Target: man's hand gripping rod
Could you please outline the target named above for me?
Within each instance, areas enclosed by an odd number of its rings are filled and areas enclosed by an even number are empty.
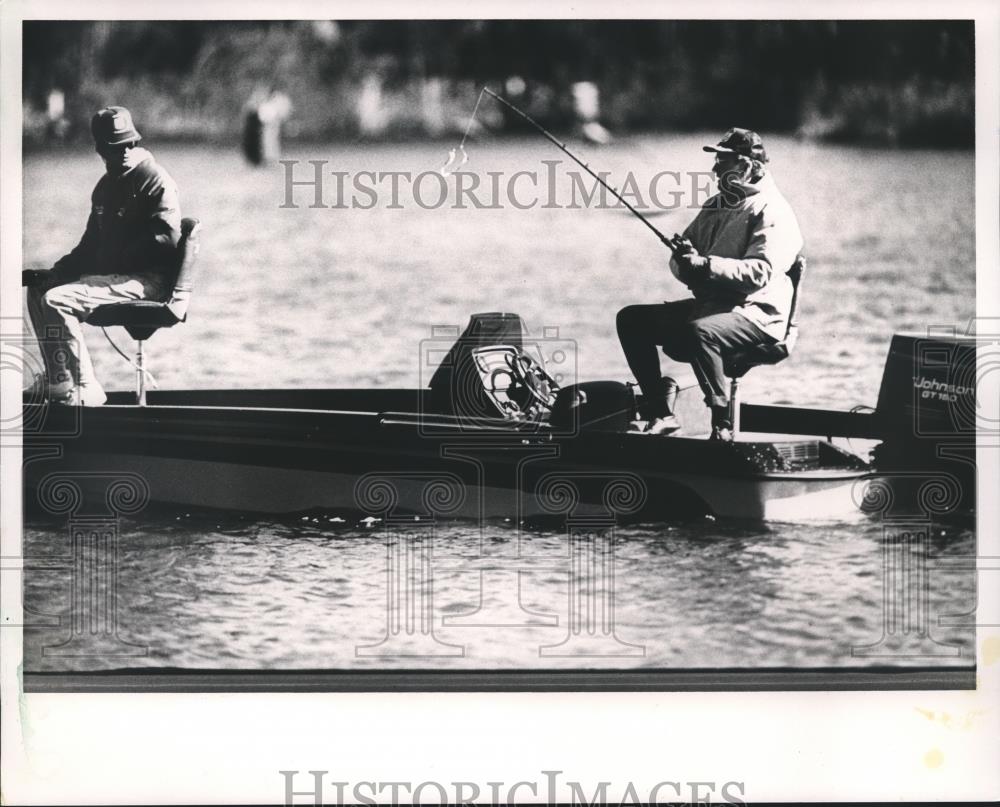
[[[568,148],[528,115],[501,96],[493,92],[488,87],[484,87],[484,91],[526,121],[573,160],[606,189],[610,192],[634,215],[652,231],[656,234],[660,241],[676,254],[678,250],[685,251],[681,243],[682,239],[678,234],[669,238],[660,231],[625,199],[617,189],[611,186],[586,164],[572,153]]]

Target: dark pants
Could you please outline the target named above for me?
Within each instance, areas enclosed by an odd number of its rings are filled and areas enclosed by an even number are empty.
[[[773,338],[740,314],[729,312],[700,315],[704,309],[695,299],[687,299],[668,303],[629,305],[617,313],[617,327],[619,338],[628,363],[646,398],[653,402],[663,397],[663,386],[657,347],[663,347],[665,353],[674,360],[691,364],[705,397],[706,404],[712,407],[728,407],[729,389],[723,366],[723,356],[727,351],[748,346],[773,342]]]

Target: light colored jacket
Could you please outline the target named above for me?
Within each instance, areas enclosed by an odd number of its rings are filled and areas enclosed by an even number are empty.
[[[776,340],[785,338],[792,297],[792,287],[787,272],[802,248],[803,241],[795,215],[768,173],[755,183],[739,184],[735,198],[725,199],[720,192],[710,197],[683,234],[702,255],[709,257],[709,268],[706,280],[691,285],[692,293],[705,306],[703,315],[732,311],[744,316]],[[670,261],[671,270],[677,276],[679,271],[674,260]]]

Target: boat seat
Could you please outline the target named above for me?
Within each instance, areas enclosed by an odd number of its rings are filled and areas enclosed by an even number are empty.
[[[739,432],[739,380],[748,372],[755,367],[763,365],[774,365],[789,357],[795,346],[798,335],[797,308],[802,279],[808,263],[803,255],[799,255],[788,270],[787,275],[791,281],[793,290],[787,329],[784,339],[778,342],[755,345],[722,354],[725,375],[731,379],[729,413],[734,436]]]
[[[200,246],[200,220],[193,218],[183,218],[181,225],[181,234],[176,250],[176,272],[170,297],[164,301],[144,300],[105,304],[94,309],[86,320],[87,324],[100,327],[123,326],[137,343],[136,367],[137,371],[136,401],[141,407],[146,404],[145,389],[146,372],[143,366],[143,343],[161,328],[168,328],[185,321],[194,285],[194,271]]]

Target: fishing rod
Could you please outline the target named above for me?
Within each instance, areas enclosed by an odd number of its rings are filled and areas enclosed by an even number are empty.
[[[665,235],[623,197],[619,191],[610,185],[596,173],[585,163],[570,151],[567,147],[527,114],[510,102],[487,87],[483,87],[485,92],[504,105],[526,121],[585,170],[590,175],[606,189],[612,193],[634,215],[644,224],[675,254],[679,247],[675,241],[680,240],[680,236],[674,235],[671,239]]]

